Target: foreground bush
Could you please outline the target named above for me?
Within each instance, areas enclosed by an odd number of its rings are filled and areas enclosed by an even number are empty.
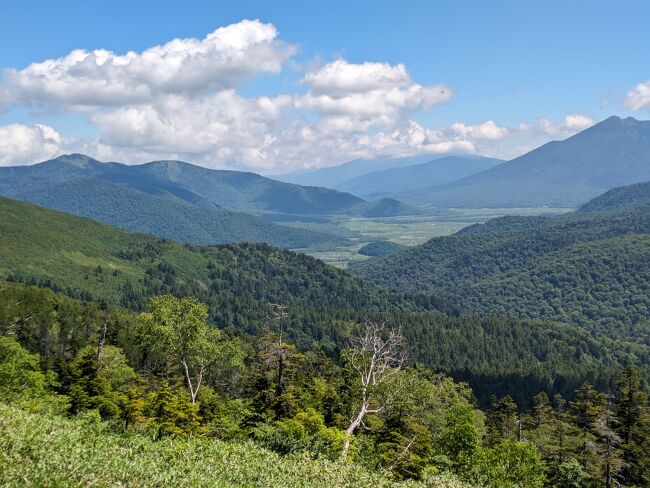
[[[429,480],[426,484],[411,482],[396,484],[379,474],[367,471],[356,466],[324,461],[313,461],[306,457],[282,457],[249,443],[229,443],[196,439],[181,439],[165,438],[159,441],[140,435],[111,432],[96,415],[87,414],[73,420],[30,413],[0,403],[0,485],[9,487],[42,486],[122,486],[137,487],[182,486],[339,487],[384,487],[388,486],[458,488],[466,486],[456,481],[442,478]]]

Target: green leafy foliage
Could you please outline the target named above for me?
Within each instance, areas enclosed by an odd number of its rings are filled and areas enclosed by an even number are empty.
[[[16,401],[33,397],[38,398],[47,395],[48,377],[39,370],[39,357],[35,354],[31,354],[14,339],[6,336],[0,336],[0,398],[8,402]]]
[[[235,341],[222,340],[220,330],[210,326],[206,323],[208,307],[191,298],[178,299],[169,295],[152,298],[149,312],[140,315],[136,331],[137,340],[145,349],[148,361],[159,368],[156,360],[162,363],[163,370],[173,362],[182,367],[190,394],[191,402],[195,403],[202,383],[211,376],[220,375],[233,375],[234,371],[242,367],[243,354]]]
[[[136,487],[181,486],[276,486],[295,487],[308,486],[328,488],[334,486],[385,487],[397,485],[377,473],[373,473],[355,465],[343,465],[323,460],[313,461],[301,456],[285,458],[249,443],[226,443],[195,438],[180,440],[170,437],[157,441],[143,435],[114,433],[100,424],[85,422],[82,418],[73,420],[32,414],[0,404],[0,444],[6,447],[0,451],[0,484],[9,487],[40,486],[105,486],[125,485]],[[434,487],[463,487],[459,484],[441,484],[428,485]],[[424,486],[414,482],[399,484],[406,486]]]
[[[2,473],[2,481],[11,486],[19,480],[41,484],[46,469],[54,469],[70,449],[86,451],[88,442],[101,452],[101,473],[93,456],[77,456],[71,466],[56,471],[62,485],[97,479],[100,485],[127,481],[145,486],[143,464],[158,456],[162,445],[171,470],[149,475],[151,481],[172,475],[177,482],[192,483],[196,476],[217,476],[181,467],[184,461],[196,465],[194,450],[215,458],[239,445],[239,457],[247,463],[246,450],[254,450],[260,460],[273,455],[250,444],[225,444],[220,440],[253,442],[283,456],[281,465],[299,457],[303,478],[316,463],[337,459],[344,445],[351,444],[346,463],[337,462],[338,474],[349,472],[361,479],[349,483],[362,486],[366,475],[380,486],[394,480],[419,480],[427,486],[463,486],[463,482],[480,486],[541,487],[544,482],[584,482],[597,487],[601,481],[644,483],[647,478],[647,447],[650,442],[650,410],[636,369],[624,370],[615,395],[608,396],[586,383],[579,387],[569,406],[558,396],[552,405],[545,393],[536,395],[533,409],[523,413],[509,396],[494,400],[486,414],[477,408],[470,388],[420,366],[386,363],[387,381],[372,383],[367,412],[357,430],[349,431],[350,420],[358,414],[361,388],[356,368],[338,366],[342,357],[331,359],[318,350],[300,352],[286,340],[287,308],[277,307],[266,336],[239,338],[237,348],[221,349],[230,342],[229,332],[212,329],[206,324],[207,307],[189,298],[159,297],[152,300],[149,313],[119,315],[109,307],[78,302],[77,314],[87,308],[87,321],[78,323],[88,334],[73,357],[66,347],[53,354],[50,344],[31,341],[33,325],[23,317],[21,296],[56,296],[50,291],[13,285],[2,295],[3,327],[38,349],[53,355],[47,360],[27,351],[13,339],[2,338],[0,378],[11,402],[32,409],[33,401],[46,396],[59,396],[59,404],[80,418],[64,427],[28,425],[32,435],[16,442],[15,425],[0,412],[0,441],[12,447],[0,461],[8,463],[28,450],[34,459]],[[239,368],[218,367],[220,374],[205,374],[201,390],[197,389],[197,366],[231,364],[233,356]],[[42,427],[57,453],[43,462],[43,453],[28,443],[45,444],[37,432]],[[249,471],[235,464],[228,473],[238,482],[246,482]],[[53,322],[39,322],[38,329],[58,345],[65,336],[47,333]],[[41,308],[31,316],[55,318],[43,310],[57,301],[36,302]],[[113,466],[123,449],[130,449],[117,472]],[[363,361],[371,357],[360,348],[356,358]],[[261,464],[259,477],[275,472]],[[42,417],[25,418],[22,412],[18,426]],[[41,382],[57,373],[58,381]],[[391,345],[389,357],[399,354]],[[203,483],[221,483],[207,477]],[[363,343],[352,341],[353,349]],[[400,340],[393,347],[403,348]]]
[[[477,464],[474,468],[475,472],[474,477],[481,481],[481,486],[504,488],[540,488],[544,485],[545,479],[543,462],[534,446],[529,443],[506,440],[490,448],[484,450],[478,458]]]

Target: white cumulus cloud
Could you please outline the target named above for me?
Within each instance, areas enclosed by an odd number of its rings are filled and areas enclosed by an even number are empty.
[[[50,126],[38,124],[31,125],[17,124],[9,124],[0,127],[0,166],[5,166],[25,164],[45,160],[57,155],[61,152],[63,143],[61,135]]]
[[[219,28],[202,39],[175,39],[163,45],[151,47],[139,53],[131,52],[121,55],[102,49],[92,51],[76,50],[63,57],[31,64],[23,70],[5,69],[0,90],[0,100],[5,104],[32,104],[46,102],[73,105],[88,105],[92,106],[129,104],[147,102],[159,95],[172,94],[190,95],[210,91],[218,91],[235,87],[244,79],[254,74],[263,72],[278,73],[287,59],[295,53],[296,48],[278,39],[278,32],[273,25],[254,20],[245,20],[239,23]]]
[[[404,65],[400,64],[393,66],[387,63],[369,62],[357,64],[352,64],[343,59],[339,59],[306,74],[303,79],[303,83],[309,84],[313,91],[317,93],[324,93],[332,95],[346,95],[352,93],[359,93],[390,88],[408,87],[412,82]]]
[[[631,109],[636,111],[645,108],[650,108],[650,80],[646,82],[638,84],[633,90],[629,91],[626,97],[625,103],[627,107]]]
[[[566,115],[561,122],[554,122],[542,116],[533,123],[521,123],[518,127],[518,136],[533,137],[544,136],[548,137],[561,138],[567,137],[590,127],[596,123],[594,119],[583,114],[574,113]]]
[[[293,103],[290,96],[247,98],[241,97],[233,90],[225,90],[206,97],[194,98],[172,95],[158,98],[155,104],[145,104],[121,108],[108,112],[98,112],[92,116],[92,120],[101,130],[101,144],[147,151],[153,154],[169,154],[191,159],[205,161],[217,166],[227,163],[240,162],[248,166],[265,167],[268,163],[264,148],[269,146],[276,136],[277,126],[285,111]]]
[[[494,121],[489,120],[483,123],[475,125],[468,125],[458,122],[451,125],[451,131],[456,134],[464,138],[475,139],[482,139],[495,140],[502,139],[508,136],[509,132],[507,128],[498,126]]]
[[[0,165],[25,164],[47,159],[62,152],[84,152],[100,159],[134,163],[155,159],[182,159],[213,168],[249,169],[269,173],[329,165],[354,158],[395,157],[427,153],[475,153],[509,158],[550,139],[569,136],[595,123],[583,114],[570,114],[557,123],[544,118],[514,127],[505,127],[490,119],[473,125],[460,121],[446,126],[426,127],[412,119],[453,98],[453,90],[444,84],[417,83],[404,65],[379,62],[353,63],[341,58],[306,71],[292,84],[295,75],[288,77],[285,94],[244,96],[239,89],[244,81],[257,74],[282,75],[298,48],[282,40],[275,26],[253,19],[218,28],[203,38],[176,39],[138,52],[118,54],[105,49],[72,51],[58,58],[34,63],[23,69],[6,68],[0,76],[0,108],[31,107],[36,121],[40,113],[68,113],[98,128],[99,138],[64,138],[49,125],[10,124],[0,127]],[[633,107],[641,107],[648,103],[649,82],[628,95]]]
[[[370,62],[355,64],[339,59],[305,75],[302,82],[309,87],[308,93],[296,99],[296,107],[309,110],[324,117],[349,117],[348,123],[361,129],[374,125],[384,125],[396,122],[400,115],[406,112],[422,109],[429,110],[435,105],[449,100],[453,94],[451,89],[441,84],[426,86],[414,83],[403,64],[394,65]],[[343,121],[338,121],[338,125],[343,125]]]

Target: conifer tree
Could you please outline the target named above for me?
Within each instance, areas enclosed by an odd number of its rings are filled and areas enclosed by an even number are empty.
[[[621,377],[617,383],[617,394],[614,405],[614,410],[619,423],[616,430],[621,439],[621,446],[624,465],[622,469],[622,476],[626,483],[639,486],[650,485],[650,410],[646,393],[642,389],[639,371],[635,368],[628,367],[622,372]]]
[[[585,469],[592,477],[597,479],[600,475],[600,469],[602,460],[597,450],[597,445],[596,424],[605,412],[607,405],[607,400],[605,394],[596,390],[591,384],[585,383],[576,390],[576,399],[570,403],[573,421],[579,430],[579,435],[580,445],[577,457]]]
[[[513,440],[517,440],[518,436],[518,420],[516,415],[517,409],[517,405],[509,395],[497,400],[493,395],[491,408],[488,410],[486,422],[488,431],[488,441],[489,445],[493,445],[507,439]]]

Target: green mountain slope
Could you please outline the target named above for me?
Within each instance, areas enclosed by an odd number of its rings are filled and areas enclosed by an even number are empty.
[[[276,214],[319,215],[341,213],[349,215],[359,215],[368,217],[405,215],[414,212],[409,207],[393,199],[384,199],[376,201],[365,201],[351,194],[317,186],[302,186],[280,182],[251,173],[211,170],[177,161],[161,161],[141,165],[138,169],[144,173],[179,186],[222,207],[240,211]]]
[[[650,182],[645,182],[617,188],[615,188],[592,200],[578,209],[579,213],[602,212],[608,212],[634,208],[643,205],[650,205]]]
[[[375,201],[361,203],[354,206],[352,210],[355,214],[365,217],[388,217],[404,215],[414,215],[419,213],[419,211],[393,198],[382,198]]]
[[[164,181],[173,183],[225,208],[241,211],[274,212],[304,214],[325,214],[345,211],[350,207],[363,201],[356,196],[321,187],[301,186],[280,182],[252,173],[232,171],[212,170],[178,161],[159,161],[138,166],[137,170],[144,174],[156,177]]]
[[[650,345],[650,214],[645,206],[633,210],[609,214],[574,214],[552,218],[505,217],[467,228],[455,235],[433,239],[422,245],[387,256],[359,263],[352,269],[355,274],[387,287],[421,293],[433,293],[477,313],[496,313],[528,318],[556,320],[598,330],[613,337],[634,337]]]
[[[391,295],[348,274],[307,256],[261,245],[249,244],[195,248],[146,235],[130,233],[104,224],[0,197],[0,272],[5,276],[12,274],[32,277],[38,280],[48,280],[79,292],[88,291],[97,298],[119,303],[124,301],[124,286],[154,293],[170,291],[175,287],[184,290],[208,290],[212,282],[213,291],[229,295],[246,294],[268,302],[347,308],[354,307],[375,308],[398,303]],[[217,278],[224,281],[221,285],[213,283]]]
[[[221,209],[214,204],[196,195],[177,194],[161,191],[154,193],[142,191],[131,185],[113,182],[94,177],[50,185],[47,189],[37,189],[22,192],[19,198],[45,207],[96,220],[131,231],[148,233],[180,242],[188,242],[196,244],[217,244],[237,242],[265,242],[279,247],[296,248],[336,242],[336,237],[313,231],[291,228],[271,223],[252,215]]]
[[[359,254],[371,257],[383,256],[391,254],[405,249],[405,246],[389,241],[381,240],[379,241],[374,241],[365,245],[358,250]]]
[[[151,233],[161,237],[198,244],[213,244],[237,242],[263,242],[282,247],[299,248],[340,243],[341,239],[318,232],[275,224],[260,218],[259,214],[320,215],[334,213],[347,213],[351,215],[395,215],[411,211],[401,203],[367,202],[351,195],[323,188],[298,186],[274,181],[252,173],[212,170],[177,161],[160,161],[137,166],[129,166],[117,163],[102,163],[84,155],[74,154],[31,166],[0,168],[0,194],[108,223],[128,230]]]
[[[446,185],[432,187],[404,196],[406,203],[426,204],[438,207],[458,207],[481,208],[549,206],[554,207],[576,207],[614,187],[650,180],[650,121],[639,121],[629,117],[625,119],[611,117],[565,140],[551,142],[513,160]]]
[[[430,297],[411,298],[386,291],[305,255],[254,244],[201,247],[184,246],[149,236],[129,233],[103,224],[2,198],[0,202],[0,276],[11,281],[35,284],[88,300],[102,300],[134,310],[143,310],[150,296],[166,293],[182,296],[191,295],[208,304],[210,320],[217,325],[241,333],[258,334],[267,326],[273,303],[283,303],[289,306],[288,338],[304,349],[322,348],[325,352],[333,352],[346,345],[354,325],[369,319],[387,322],[402,329],[410,344],[412,360],[470,382],[481,400],[485,402],[491,393],[510,393],[525,406],[538,391],[570,393],[586,378],[599,385],[605,385],[612,372],[627,364],[637,364],[645,371],[650,363],[649,347],[619,338],[614,344],[574,327],[549,323],[461,314]],[[0,296],[0,303],[23,304],[22,298],[3,300]]]
[[[303,187],[276,181],[251,173],[208,169],[180,161],[159,161],[138,165],[126,165],[118,163],[103,163],[81,154],[71,154],[31,166],[0,168],[0,191],[8,197],[18,197],[24,192],[31,192],[46,189],[52,184],[72,181],[91,177],[132,186],[141,191],[154,194],[169,193],[190,201],[201,198],[226,209],[249,212],[318,213],[330,213],[344,210],[364,201],[355,196],[320,187]]]

